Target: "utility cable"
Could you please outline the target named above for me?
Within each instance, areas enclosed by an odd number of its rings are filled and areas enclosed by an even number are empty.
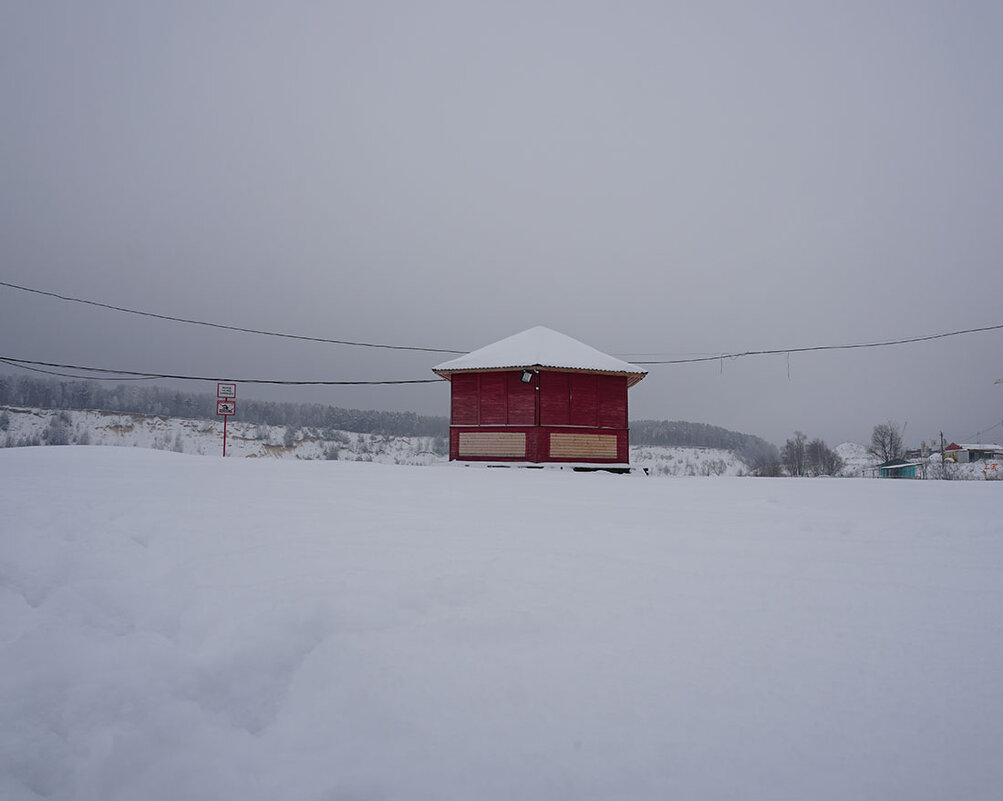
[[[302,381],[267,379],[242,379],[229,376],[197,376],[111,369],[22,359],[8,356],[0,356],[0,362],[20,367],[27,365],[109,374],[114,377],[127,376],[139,377],[143,379],[167,379],[208,382],[217,381],[228,381],[247,384],[289,385],[302,386],[340,386],[428,384],[439,383],[442,379],[387,380],[375,381],[352,381],[308,380]]]
[[[27,287],[0,280],[0,286],[58,299],[141,316],[189,324],[253,334],[338,345],[397,350],[452,354],[462,354],[466,351],[435,348],[342,340],[270,331],[229,325],[138,310]]]
[[[230,325],[137,310],[105,303],[27,287],[0,280],[0,286],[35,294],[141,316],[219,329],[306,341],[361,347],[449,354],[463,354],[467,351],[448,349],[342,340],[278,332]],[[1003,330],[1003,324],[992,325],[914,337],[859,343],[769,349],[707,355],[667,360],[646,360],[632,362],[638,365],[669,365],[706,362],[753,356],[873,348],[927,341],[996,330]]]
[[[0,363],[13,367],[42,374],[81,380],[110,381],[138,381],[155,380],[155,376],[124,377],[126,376],[100,376],[84,375],[68,373],[52,370],[43,369],[36,367],[31,367],[25,364],[19,364],[7,359],[0,358]]]
[[[974,441],[981,438],[981,435],[983,435],[993,431],[997,428],[1003,426],[1003,422],[999,422],[987,428],[980,429],[980,430],[969,435]]]
[[[998,330],[1003,330],[1003,324],[994,325],[908,338],[861,343],[800,347],[758,350],[682,359],[655,361],[638,361],[633,363],[640,365],[667,365],[714,361],[726,359],[736,359],[748,356],[773,355],[796,353],[881,347],[934,340],[967,334]]]

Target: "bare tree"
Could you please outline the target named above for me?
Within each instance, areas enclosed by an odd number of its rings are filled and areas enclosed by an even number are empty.
[[[776,449],[773,445],[772,450],[766,449],[759,453],[751,463],[751,468],[750,475],[760,477],[779,477],[783,475],[783,468]]]
[[[902,431],[893,420],[874,426],[869,452],[883,463],[899,457],[903,454],[903,440]]]
[[[782,460],[790,476],[798,477],[808,475],[807,446],[807,437],[801,431],[796,431],[793,438],[787,440],[781,452]]]
[[[843,461],[841,457],[827,446],[823,440],[818,438],[808,443],[806,447],[806,459],[808,474],[815,476],[830,476],[838,474],[843,467]]]

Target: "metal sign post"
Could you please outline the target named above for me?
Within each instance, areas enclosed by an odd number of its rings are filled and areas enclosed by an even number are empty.
[[[236,383],[217,383],[217,402],[216,407],[217,415],[223,416],[224,423],[223,434],[223,457],[226,456],[227,421],[229,416],[234,415],[236,411]]]

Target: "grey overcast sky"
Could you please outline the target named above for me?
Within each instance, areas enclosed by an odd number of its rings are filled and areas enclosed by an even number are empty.
[[[154,312],[317,336],[471,350],[534,325],[547,325],[609,353],[636,360],[896,338],[1003,323],[1003,4],[996,2],[531,3],[433,2],[22,2],[7,0],[0,7],[0,280]],[[657,368],[630,393],[631,418],[681,419],[723,425],[781,442],[797,428],[831,443],[867,440],[878,421],[906,422],[912,444],[943,431],[950,440],[1003,438],[1003,330],[883,349],[745,359]],[[0,355],[134,370],[291,379],[424,379],[443,357],[283,341],[138,318],[0,288]],[[402,389],[239,390],[246,395],[447,415],[446,383]]]

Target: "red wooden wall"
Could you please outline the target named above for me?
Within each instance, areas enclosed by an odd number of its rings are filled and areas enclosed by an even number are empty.
[[[540,384],[540,425],[563,425],[627,429],[627,392],[626,377],[618,376],[543,371],[539,374]]]
[[[533,383],[524,383],[520,380],[521,372],[456,373],[451,377],[451,425],[536,425],[536,390]]]
[[[548,437],[541,434],[540,428],[558,428],[573,431],[593,430],[597,433],[617,434],[617,461],[627,461],[627,377],[546,370],[537,371],[532,382],[521,382],[522,370],[471,373],[456,373],[451,376],[451,459],[459,458],[457,430],[507,431],[524,430],[527,436],[527,460],[551,460],[547,446]]]
[[[456,373],[451,378],[451,424],[456,425],[518,425],[577,426],[611,428],[627,428],[627,389],[625,377],[593,374],[544,371],[535,374],[533,383],[521,382],[521,370],[477,373]],[[539,384],[539,420],[536,415],[536,384]]]

